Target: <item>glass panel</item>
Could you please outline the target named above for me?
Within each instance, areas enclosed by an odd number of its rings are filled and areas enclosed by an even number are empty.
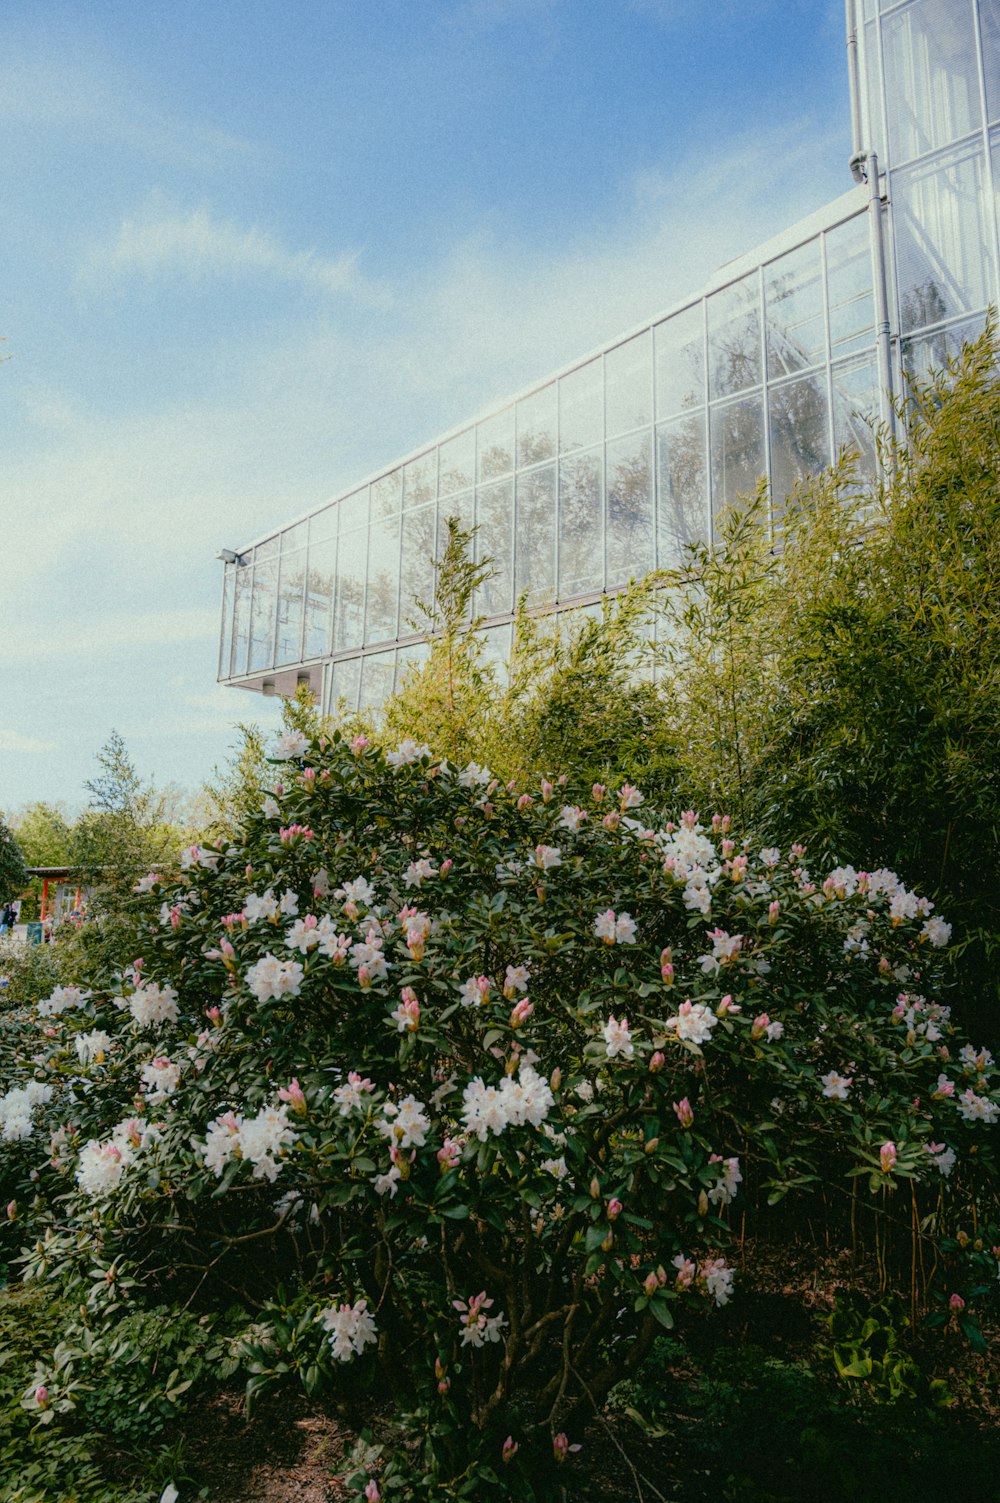
[[[901,331],[905,333],[985,305],[992,292],[992,226],[987,229],[983,204],[981,155],[966,151],[921,167],[893,174],[898,292]]]
[[[883,53],[890,134],[890,158],[894,167],[936,148],[943,147],[975,130],[981,123],[979,87],[973,24],[973,10],[969,0],[920,0],[883,21]]]
[[[820,246],[817,238],[764,268],[767,364],[769,378],[808,368],[825,361],[826,345]]]
[[[436,556],[436,527],[437,507],[433,504],[418,511],[404,513],[400,571],[400,634],[410,630],[420,630],[418,600],[430,609],[433,601],[434,585],[434,560]]]
[[[601,360],[598,358],[562,377],[559,381],[559,445],[561,453],[590,446],[603,440],[603,376]]]
[[[709,376],[710,396],[714,398],[742,390],[761,381],[760,317],[758,279],[755,273],[741,281],[712,295],[707,301]]]
[[[610,438],[650,424],[652,420],[652,337],[650,331],[646,331],[605,354],[605,412],[606,436]]]
[[[339,530],[341,534],[356,528],[367,527],[369,519],[369,495],[368,488],[366,487],[344,498],[340,504]]]
[[[341,531],[337,561],[337,584],[334,619],[333,651],[360,647],[363,639],[366,567],[368,531],[366,527],[349,532]]]
[[[276,536],[256,546],[253,552],[254,562],[265,562],[276,558],[279,550],[280,538]]]
[[[374,711],[381,709],[393,691],[395,672],[395,652],[392,651],[362,658],[360,702],[362,708]]]
[[[275,663],[281,665],[300,661],[302,650],[301,644],[304,614],[304,598],[306,553],[304,548],[292,553],[283,553],[280,565],[277,610],[277,625]]]
[[[337,536],[338,521],[341,508],[347,502],[339,504],[333,504],[314,514],[309,520],[309,543],[322,542]]]
[[[397,469],[373,482],[371,486],[371,519],[373,523],[378,519],[388,518],[397,514],[401,508],[401,493],[402,471]],[[342,519],[342,528],[346,523],[346,519]]]
[[[904,369],[911,378],[918,381],[926,380],[933,371],[944,369],[949,359],[960,355],[963,342],[976,338],[982,331],[984,319],[978,318],[921,338],[904,341],[902,347]]]
[[[331,710],[335,713],[342,700],[344,709],[348,714],[357,711],[359,703],[361,672],[361,659],[356,657],[339,661],[333,664],[331,679]]]
[[[560,600],[604,589],[603,501],[603,452],[599,449],[561,460],[559,477],[559,555],[558,594]]]
[[[712,409],[710,415],[710,441],[713,513],[716,517],[728,506],[735,506],[740,496],[752,495],[765,468],[764,428],[762,398],[757,395],[747,399]]]
[[[981,32],[988,118],[992,121],[1000,117],[1000,0],[980,0]]]
[[[443,443],[439,449],[439,495],[444,496],[473,486],[475,477],[475,429],[470,428]]]
[[[554,382],[518,402],[516,410],[517,442],[517,462],[522,468],[551,458],[556,454],[557,401],[557,388]]]
[[[459,495],[449,496],[446,501],[439,502],[433,558],[435,563],[443,558],[448,543],[447,522],[449,517],[455,517],[463,531],[472,532],[475,522],[475,501],[473,492],[466,492]],[[491,551],[488,547],[484,550],[473,540],[472,558],[480,557],[483,551],[487,553]]]
[[[509,624],[486,629],[481,635],[484,646],[483,657],[484,664],[494,666],[498,683],[503,686],[508,683],[512,628]]]
[[[643,577],[653,565],[654,555],[651,435],[646,431],[608,444],[606,464],[606,572],[607,588],[612,589],[626,584],[630,579]]]
[[[368,564],[368,583],[365,614],[365,644],[393,638],[397,635],[397,612],[400,559],[400,525],[398,516],[377,520],[373,517],[370,529]]]
[[[863,120],[863,142],[871,144],[871,149],[876,152],[881,166],[886,165],[884,110],[884,103],[880,80],[877,31],[877,22],[870,20],[859,32],[861,76],[860,89]]]
[[[877,465],[876,445],[873,427],[880,418],[878,370],[874,354],[833,368],[833,418],[835,451],[846,447],[860,454],[859,473],[867,479],[875,476]]]
[[[336,577],[337,542],[333,539],[324,543],[310,545],[308,557],[304,656],[308,658],[323,655],[329,650],[332,614]]]
[[[249,643],[249,621],[252,569],[245,566],[237,566],[235,574],[234,591],[234,618],[232,676],[241,676],[247,671],[246,667]]]
[[[484,481],[509,473],[513,467],[513,436],[514,416],[512,407],[478,424],[476,429],[478,480]]]
[[[827,232],[826,238],[827,282],[831,348],[834,357],[851,353],[871,343],[875,317],[868,214],[863,214]]]
[[[660,324],[655,329],[655,350],[656,408],[658,417],[665,417],[705,403],[704,309],[702,303],[698,303]]]
[[[407,464],[404,469],[403,488],[403,501],[404,509],[416,509],[436,499],[437,467],[437,451],[435,450]]]
[[[428,660],[430,653],[430,646],[422,641],[397,649],[394,685],[394,692],[398,692],[406,681],[410,670],[419,668]]]
[[[476,613],[487,616],[511,612],[513,600],[513,484],[509,480],[484,487],[477,492],[476,515],[478,526],[476,550],[477,560],[492,556],[494,573],[477,592]]]
[[[255,562],[251,610],[249,670],[254,671],[273,666],[276,601],[276,559]]]
[[[234,595],[234,574],[239,566],[233,565],[225,565],[223,577],[223,595],[221,613],[221,629],[218,671],[217,678],[229,678],[232,647]]]
[[[308,520],[296,524],[284,530],[281,535],[281,550],[282,556],[306,545],[308,533]]]
[[[769,405],[772,506],[779,508],[798,481],[825,468],[830,462],[829,420],[826,372],[769,389]]]
[[[517,593],[527,592],[529,603],[538,604],[555,600],[556,488],[556,465],[551,465],[518,478],[516,485],[517,513],[515,540],[516,552],[515,577]]]
[[[660,426],[657,431],[658,501],[658,562],[660,567],[671,568],[683,562],[685,545],[706,540],[709,536],[708,513],[708,474],[706,456],[706,423],[703,411]]]

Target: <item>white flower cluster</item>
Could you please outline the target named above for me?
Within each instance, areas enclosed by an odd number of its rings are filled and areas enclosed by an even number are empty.
[[[609,1060],[620,1055],[626,1059],[633,1059],[635,1051],[627,1018],[616,1019],[615,1015],[611,1015],[603,1028],[603,1037],[605,1042],[606,1056]]]
[[[718,1019],[711,1009],[703,1004],[697,1004],[686,1001],[679,1006],[677,1015],[666,1020],[664,1027],[675,1032],[679,1041],[684,1041],[699,1045],[710,1040],[712,1031],[717,1024]]]
[[[741,951],[743,943],[743,935],[731,936],[720,928],[716,928],[708,934],[713,946],[712,953],[699,956],[697,961],[704,974],[717,974],[722,965],[736,958]]]
[[[347,935],[338,931],[336,923],[328,914],[317,919],[315,915],[309,914],[298,920],[286,931],[285,942],[287,948],[306,955],[315,949],[319,954],[336,961],[341,961],[346,958],[350,943]]]
[[[269,952],[247,971],[245,981],[260,1003],[270,1000],[299,995],[304,974],[303,966],[294,960],[282,961]]]
[[[157,1057],[141,1067],[140,1076],[143,1090],[150,1105],[157,1105],[175,1092],[182,1073],[181,1066],[163,1057]]]
[[[32,1135],[33,1129],[32,1113],[34,1108],[48,1103],[52,1097],[52,1087],[38,1080],[31,1080],[21,1087],[14,1087],[4,1095],[0,1095],[0,1136],[9,1141],[24,1139]]]
[[[709,1202],[723,1206],[728,1205],[736,1196],[738,1186],[742,1181],[739,1158],[734,1156],[727,1159],[712,1154],[711,1162],[722,1164],[720,1177],[715,1185],[708,1193]]]
[[[82,1191],[94,1198],[103,1198],[117,1188],[124,1172],[140,1153],[160,1138],[160,1128],[149,1124],[142,1118],[132,1118],[115,1125],[108,1141],[90,1140],[80,1153],[75,1177]]]
[[[566,805],[561,808],[558,823],[559,827],[573,833],[578,832],[587,817],[587,812],[579,806]]]
[[[269,751],[269,757],[273,760],[289,760],[303,756],[309,747],[309,738],[305,733],[298,731],[289,731],[280,736],[277,742]]]
[[[704,1261],[699,1270],[699,1276],[703,1283],[708,1294],[714,1298],[717,1306],[721,1307],[728,1303],[733,1293],[735,1269],[728,1266],[722,1258],[709,1258]]]
[[[905,1024],[907,1031],[924,1037],[929,1042],[938,1042],[942,1037],[941,1027],[948,1024],[952,1012],[948,1007],[928,1001],[922,996],[913,994],[901,993],[891,1015],[893,1021]]]
[[[37,1012],[40,1017],[57,1016],[68,1010],[84,1007],[92,994],[74,985],[64,986],[56,987],[49,997],[39,1002],[37,1006]]]
[[[374,1091],[373,1083],[367,1078],[362,1078],[358,1072],[352,1070],[348,1075],[347,1081],[334,1089],[332,1096],[338,1107],[340,1116],[347,1116],[351,1111],[362,1107],[365,1094]]]
[[[986,1096],[976,1094],[971,1087],[956,1098],[956,1103],[964,1120],[969,1121],[982,1121],[989,1125],[995,1123],[1000,1115],[1000,1107]]]
[[[197,843],[183,849],[179,859],[181,869],[201,868],[214,873],[218,868],[221,858],[220,853]]]
[[[264,1178],[273,1183],[281,1169],[285,1150],[294,1145],[295,1135],[289,1123],[286,1105],[264,1106],[253,1118],[246,1118],[237,1113],[228,1112],[216,1118],[208,1127],[204,1144],[195,1144],[208,1167],[219,1179],[229,1161],[237,1157],[254,1164],[254,1178]]]
[[[104,1060],[112,1045],[111,1036],[104,1030],[95,1030],[79,1034],[74,1038],[74,1044],[78,1059],[82,1066],[87,1066],[92,1063],[100,1063]]]
[[[985,1046],[979,1050],[968,1044],[959,1049],[959,1060],[966,1071],[984,1074],[994,1068],[995,1062],[991,1053]]]
[[[655,840],[663,858],[665,872],[684,885],[683,902],[688,909],[708,914],[711,908],[711,887],[718,879],[721,869],[718,853],[714,844],[704,832],[704,828],[691,814],[683,816],[680,826],[673,830],[656,832]]]
[[[402,766],[411,764],[425,758],[429,759],[432,754],[430,748],[425,744],[418,744],[411,738],[404,738],[396,749],[385,754],[385,759],[388,765],[398,770]]]
[[[174,1023],[178,1021],[177,992],[168,985],[160,986],[156,983],[148,982],[139,985],[128,998],[116,999],[119,1004],[127,1007],[133,1019],[141,1029],[164,1023]]]
[[[411,1094],[407,1096],[398,1104],[387,1100],[383,1106],[383,1118],[376,1123],[378,1131],[388,1138],[392,1146],[401,1151],[411,1147],[423,1147],[426,1142],[426,1135],[432,1124],[424,1109],[424,1103],[419,1101]]]
[[[459,772],[457,781],[460,786],[466,788],[471,788],[475,786],[486,786],[492,781],[492,774],[487,766],[470,761],[464,770]]]
[[[419,888],[425,881],[436,876],[438,871],[429,858],[421,858],[409,864],[404,874],[404,884],[407,889],[415,887]]]
[[[498,1137],[507,1127],[528,1124],[537,1128],[544,1122],[555,1099],[547,1082],[530,1064],[521,1063],[517,1080],[506,1075],[498,1086],[486,1086],[481,1077],[475,1077],[464,1089],[462,1120],[468,1133],[485,1142],[491,1133]]]
[[[276,898],[272,889],[268,888],[263,894],[248,893],[243,904],[243,913],[248,923],[254,923],[262,919],[272,921],[280,914],[291,917],[298,913],[298,897],[292,890],[286,890],[281,899]]]
[[[338,1361],[349,1361],[353,1357],[361,1354],[366,1346],[377,1341],[377,1330],[374,1320],[367,1307],[367,1299],[362,1299],[354,1306],[344,1303],[319,1312],[317,1319],[329,1333],[331,1349]]]
[[[507,1322],[502,1312],[490,1317],[485,1312],[494,1306],[494,1300],[483,1291],[477,1295],[471,1296],[468,1301],[453,1300],[453,1308],[459,1313],[462,1332],[460,1345],[465,1346],[481,1347],[487,1343],[498,1343],[502,1338],[502,1331]]]
[[[630,914],[624,911],[618,915],[610,908],[596,916],[594,923],[594,935],[608,945],[621,944],[636,944],[636,925]]]
[[[951,1173],[957,1159],[956,1152],[945,1144],[931,1142],[926,1145],[926,1151],[930,1158],[932,1164],[943,1177],[948,1177]]]

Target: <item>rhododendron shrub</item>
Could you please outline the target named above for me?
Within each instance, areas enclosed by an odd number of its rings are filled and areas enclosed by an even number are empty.
[[[974,1196],[991,1171],[1000,1095],[992,1057],[957,1039],[933,985],[949,926],[890,872],[809,871],[804,852],[738,846],[723,819],[651,812],[636,788],[580,787],[555,776],[534,788],[500,787],[484,767],[453,768],[411,740],[391,747],[295,733],[276,748],[273,786],[232,845],[190,847],[175,873],[137,884],[134,963],[113,983],[86,976],[39,1005],[33,1041],[0,1095],[0,1134],[28,1275],[59,1278],[100,1322],[128,1303],[245,1306],[253,1323],[253,1385],[297,1371],[309,1392],[365,1393],[411,1415],[414,1451],[399,1450],[386,1475],[413,1488],[465,1478],[449,1496],[545,1497],[594,1406],[646,1353],[658,1328],[741,1298],[729,1222],[820,1185],[845,1231],[857,1193],[911,1215],[911,1194]]]

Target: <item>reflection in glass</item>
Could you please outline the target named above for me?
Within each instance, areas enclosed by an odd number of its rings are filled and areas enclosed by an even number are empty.
[[[272,558],[255,562],[251,605],[249,671],[272,667],[273,662],[276,602],[276,559]],[[255,557],[259,558],[261,549],[257,548]]]
[[[658,495],[657,526],[658,565],[662,568],[676,567],[684,561],[684,550],[687,545],[709,539],[708,472],[706,453],[706,425],[704,411],[658,426],[657,435]]]
[[[404,468],[403,483],[403,509],[414,509],[425,505],[436,498],[437,472],[437,454],[435,450],[408,463]]]
[[[986,228],[982,188],[982,160],[979,153],[966,150],[893,175],[898,290],[901,330],[905,333],[985,305],[993,292],[991,230]]]
[[[432,504],[417,511],[404,513],[400,568],[400,634],[420,629],[418,599],[430,610],[433,601],[437,506]]]
[[[356,657],[335,662],[332,667],[331,682],[331,711],[335,713],[342,702],[345,712],[354,712],[358,709],[361,677],[361,659]]]
[[[979,86],[972,6],[965,0],[922,0],[886,18],[883,23],[883,52],[890,131],[890,150],[893,167],[927,152],[949,144],[977,129],[981,121]]]
[[[509,678],[509,665],[511,649],[512,627],[507,624],[487,629],[482,633],[483,649],[483,663],[494,667],[499,685],[505,686]]]
[[[869,223],[867,214],[862,214],[827,232],[825,239],[831,349],[834,358],[854,352],[871,343],[875,319]]]
[[[341,535],[347,531],[352,531],[356,528],[367,527],[369,519],[369,492],[367,486],[345,498],[340,504],[339,531]]]
[[[280,536],[275,536],[257,545],[253,551],[254,562],[264,562],[277,558],[280,544]]]
[[[368,581],[365,614],[365,642],[369,643],[394,638],[397,634],[397,615],[400,559],[399,550],[400,523],[398,516],[376,520],[373,515],[370,531],[368,562]]]
[[[604,589],[603,501],[603,453],[598,449],[566,458],[560,463],[559,484],[558,592],[560,601],[581,594]]]
[[[486,481],[509,473],[513,467],[513,433],[514,419],[513,408],[508,408],[478,424],[476,432],[478,477],[479,481]]]
[[[328,506],[310,517],[308,526],[310,543],[323,542],[336,537],[338,528],[338,522],[342,506],[346,504],[346,502]],[[364,494],[367,495],[367,487]]]
[[[247,670],[247,660],[249,644],[249,619],[252,570],[244,566],[237,566],[234,581],[234,613],[233,646],[231,672],[233,676],[243,675]]]
[[[517,593],[527,592],[529,604],[540,604],[555,599],[556,481],[555,464],[519,476],[516,485],[517,518],[515,538],[515,580]]]
[[[334,617],[333,651],[337,651],[360,647],[364,634],[364,611],[368,529],[364,527],[348,532],[340,531],[337,565],[337,587]]]
[[[819,239],[814,239],[765,267],[764,272],[767,366],[770,379],[811,367],[825,360],[826,345],[820,248]]]
[[[610,438],[650,424],[652,419],[652,345],[651,334],[648,330],[606,353],[604,362],[605,384],[605,414],[606,436]]]
[[[224,567],[220,650],[217,676],[221,679],[229,677],[232,646],[232,636],[234,600],[234,572],[239,566],[228,564]]]
[[[758,278],[755,273],[707,298],[709,381],[710,397],[715,398],[737,392],[761,381],[760,317]]]
[[[910,378],[919,382],[927,380],[933,372],[942,370],[950,359],[959,355],[964,342],[973,340],[982,332],[983,320],[979,318],[958,324],[919,339],[911,339],[903,342],[902,348],[903,366]]]
[[[308,658],[323,655],[329,650],[333,605],[336,581],[337,542],[333,539],[324,543],[311,545],[309,550],[306,594],[304,656]]]
[[[606,463],[606,577],[609,590],[623,585],[633,578],[640,578],[653,567],[654,553],[651,437],[648,431],[608,443]]]
[[[433,557],[435,564],[443,558],[448,544],[447,519],[452,516],[456,519],[461,530],[472,533],[475,523],[475,495],[470,491],[450,496],[439,504],[437,511],[437,521]],[[478,560],[493,550],[474,539],[472,557]],[[470,601],[470,615],[473,608]]]
[[[779,508],[798,481],[825,468],[830,463],[830,449],[827,380],[825,373],[786,383],[769,390],[771,482],[772,507]]]
[[[517,462],[520,467],[529,466],[554,457],[556,449],[557,405],[557,386],[553,382],[519,401],[516,408],[517,446]]]
[[[559,378],[559,446],[561,454],[590,446],[603,440],[603,383],[602,364],[599,357]]]
[[[655,332],[656,416],[663,418],[703,404],[705,399],[704,305],[699,302],[657,325]]]
[[[710,410],[710,439],[713,515],[717,517],[727,507],[737,506],[739,497],[753,494],[765,469],[764,428],[762,398],[755,396]]]
[[[477,533],[476,558],[481,559],[488,555],[493,558],[492,574],[477,591],[476,613],[486,616],[511,612],[513,603],[513,489],[511,480],[479,488],[477,493],[476,506]]]
[[[304,548],[294,553],[282,553],[280,564],[277,609],[277,622],[275,664],[280,666],[301,660],[304,607],[305,565],[306,556]]]
[[[365,657],[361,661],[361,678],[360,703],[363,708],[375,711],[381,709],[393,691],[395,672],[395,651],[390,651]]]
[[[833,367],[833,421],[835,454],[845,447],[859,454],[858,472],[862,478],[871,478],[876,474],[877,460],[874,426],[879,422],[880,412],[877,363],[873,353]]]
[[[862,140],[875,152],[882,167],[886,165],[884,107],[883,92],[881,87],[878,54],[877,20],[869,20],[862,29],[862,45],[860,50],[861,78],[861,99],[863,118]]]
[[[371,486],[371,520],[387,518],[397,515],[401,508],[402,471],[397,469],[373,482]],[[346,519],[342,519],[341,526],[347,525]]]
[[[430,652],[428,643],[421,641],[397,649],[394,685],[394,692],[398,692],[405,684],[409,672],[422,666],[428,659]]]
[[[471,487],[475,479],[475,428],[469,428],[439,446],[439,494],[443,496]]]
[[[308,534],[308,519],[287,528],[281,533],[280,548],[282,556],[306,545]]]
[[[992,122],[1000,118],[1000,0],[980,0],[979,11],[988,118]]]

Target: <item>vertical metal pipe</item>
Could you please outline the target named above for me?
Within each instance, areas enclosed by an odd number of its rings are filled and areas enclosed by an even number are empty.
[[[864,151],[864,143],[862,135],[862,124],[856,15],[856,0],[846,0],[846,39],[851,112],[852,166]]]
[[[877,153],[871,152],[867,156],[867,175],[869,187],[869,208],[873,251],[876,330],[882,419],[887,423],[892,437],[896,437],[896,415],[893,400],[893,379],[890,318],[886,261],[885,234]]]

